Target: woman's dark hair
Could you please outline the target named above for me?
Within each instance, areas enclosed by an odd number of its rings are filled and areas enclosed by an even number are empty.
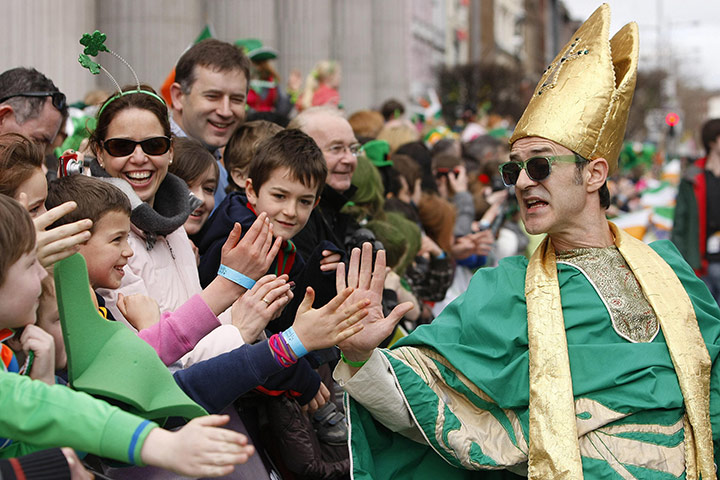
[[[91,148],[96,155],[100,151],[102,143],[106,138],[108,127],[117,114],[127,109],[135,108],[149,111],[154,114],[160,123],[166,137],[172,136],[167,106],[160,100],[153,88],[147,85],[141,85],[141,90],[152,94],[139,92],[133,93],[116,93],[107,100],[103,105],[97,119],[97,125],[95,129],[91,134],[89,140]],[[137,91],[137,85],[131,85],[123,88],[123,92]]]

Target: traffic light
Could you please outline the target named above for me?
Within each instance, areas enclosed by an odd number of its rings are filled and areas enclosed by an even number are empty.
[[[674,112],[669,112],[665,117],[665,121],[669,128],[668,135],[672,138],[675,134],[675,127],[679,122],[680,118],[678,114]]]
[[[679,122],[680,118],[678,114],[674,112],[669,112],[665,117],[665,121],[668,126],[672,127],[676,126]]]

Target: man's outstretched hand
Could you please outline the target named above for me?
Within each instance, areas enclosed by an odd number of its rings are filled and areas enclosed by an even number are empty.
[[[338,344],[344,355],[349,361],[365,361],[370,357],[374,349],[386,338],[391,334],[398,321],[413,308],[412,302],[405,302],[396,306],[388,316],[384,317],[381,303],[386,271],[385,251],[381,250],[377,252],[374,269],[372,265],[372,244],[364,243],[361,250],[355,247],[351,254],[346,280],[344,263],[340,263],[336,271],[336,281],[337,291],[341,292],[347,287],[355,288],[348,300],[350,305],[366,299],[370,302],[366,308],[368,313],[362,321],[364,328],[358,333]]]

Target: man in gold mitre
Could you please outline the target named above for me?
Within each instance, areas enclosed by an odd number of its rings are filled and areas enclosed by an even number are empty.
[[[430,325],[420,327],[389,350],[374,348],[388,335],[403,306],[384,318],[374,301],[363,331],[339,345],[344,355],[334,375],[347,392],[354,479],[403,479],[510,478],[517,474],[534,479],[715,479],[714,453],[720,433],[719,369],[712,369],[720,352],[720,310],[710,293],[668,240],[647,246],[607,222],[604,211],[609,202],[606,179],[616,168],[636,80],[638,52],[637,24],[630,23],[609,40],[609,6],[603,5],[583,24],[545,72],[512,137],[510,161],[500,167],[505,184],[514,185],[523,220],[529,233],[548,235],[530,259],[514,257],[503,260],[497,268],[478,270],[465,293],[449,305]],[[367,250],[351,259],[347,281],[360,297],[378,298],[380,257],[373,280]]]

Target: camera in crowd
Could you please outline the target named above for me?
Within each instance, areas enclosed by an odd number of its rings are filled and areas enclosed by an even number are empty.
[[[60,157],[59,173],[59,177],[64,177],[79,174],[84,174],[86,169],[89,165],[87,161],[82,161],[78,160],[76,153],[69,153]]]

